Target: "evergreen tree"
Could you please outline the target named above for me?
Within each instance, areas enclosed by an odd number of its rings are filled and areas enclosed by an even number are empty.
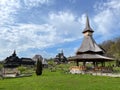
[[[36,75],[42,75],[42,61],[38,59],[37,61],[36,70]]]

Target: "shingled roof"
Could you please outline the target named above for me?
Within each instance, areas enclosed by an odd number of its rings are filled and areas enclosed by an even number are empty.
[[[97,45],[95,41],[92,37],[93,36],[86,36],[88,37],[84,37],[82,44],[78,50],[77,50],[76,54],[87,53],[89,52],[97,54],[101,54],[105,53],[105,51]]]
[[[90,26],[88,17],[87,15],[86,22],[86,26],[82,33],[84,34],[84,38],[82,43],[79,49],[77,50],[76,55],[76,56],[69,57],[68,59],[71,61],[80,61],[78,62],[89,61],[87,62],[91,61],[89,62],[94,61],[100,62],[105,61],[113,61],[113,58],[111,58],[104,56],[105,52],[105,50],[103,49],[98,45],[97,44],[93,38],[92,36],[93,32],[94,32]]]
[[[89,19],[87,15],[86,20],[86,26],[84,30],[83,31],[84,35],[86,33],[91,33],[89,36],[89,34],[85,36],[84,37],[82,44],[78,50],[77,50],[76,54],[86,53],[91,52],[89,53],[101,54],[105,53],[105,51],[97,45],[95,41],[92,36],[93,31],[94,32],[91,28],[89,23]]]
[[[110,58],[102,55],[96,54],[81,54],[79,55],[78,55],[70,57],[69,58],[70,61],[79,60],[82,62],[83,61],[91,62],[92,61],[96,61],[97,59],[97,62],[106,61],[113,61],[113,58]]]

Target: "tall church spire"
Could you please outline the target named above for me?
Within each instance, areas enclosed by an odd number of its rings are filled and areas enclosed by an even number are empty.
[[[91,28],[89,22],[88,15],[86,18],[86,26],[83,32],[84,36],[83,42],[82,43],[80,47],[76,53],[77,55],[81,54],[85,53],[83,54],[88,54],[89,52],[93,54],[93,53],[96,54],[103,54],[104,52],[105,51],[98,46],[100,45],[97,45],[97,44],[93,38],[92,35],[93,31],[94,32]]]
[[[87,31],[91,32],[94,32],[90,26],[89,21],[89,19],[87,15],[86,16],[86,26],[82,33],[89,32]]]
[[[12,55],[12,56],[16,56],[16,51],[15,49]]]

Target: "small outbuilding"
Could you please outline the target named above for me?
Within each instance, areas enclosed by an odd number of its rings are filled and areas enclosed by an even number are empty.
[[[40,55],[36,54],[38,55],[36,55],[32,58],[35,62],[36,64],[38,59],[42,61],[43,68],[44,66],[45,68],[48,67],[48,63],[47,60]]]
[[[66,57],[64,56],[63,49],[60,54],[59,52],[54,59],[54,61],[56,64],[67,63],[68,61]]]

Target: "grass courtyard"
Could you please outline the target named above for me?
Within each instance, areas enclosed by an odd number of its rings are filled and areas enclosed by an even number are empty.
[[[103,76],[99,76],[85,75],[78,75],[66,74],[60,71],[52,72],[49,70],[44,70],[42,76],[36,76],[35,74],[30,77],[16,78],[7,78],[3,80],[0,79],[0,90],[120,90],[120,78],[107,77]]]

